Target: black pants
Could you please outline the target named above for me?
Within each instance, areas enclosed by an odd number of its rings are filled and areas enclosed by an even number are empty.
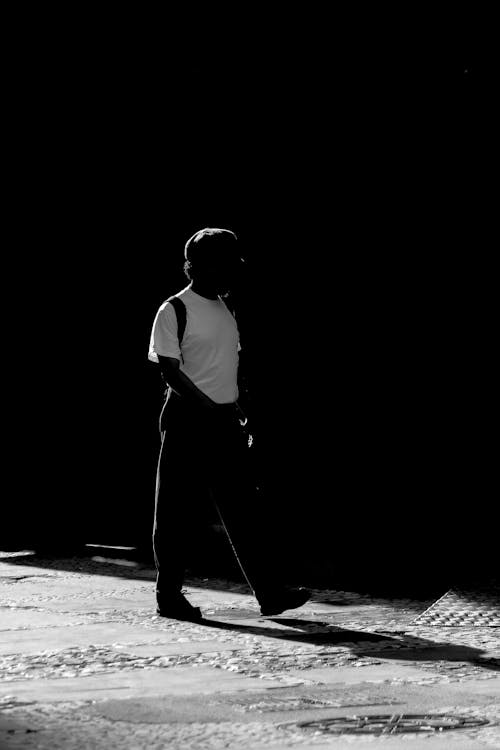
[[[278,562],[273,553],[273,547],[257,490],[248,440],[241,427],[235,405],[219,405],[221,417],[217,421],[204,419],[180,397],[171,391],[163,410],[161,421],[162,439],[157,474],[153,544],[157,575],[156,595],[159,605],[181,589],[195,528],[200,519],[207,516],[206,504],[213,502],[253,591],[258,598],[282,587],[282,576],[278,570]]]

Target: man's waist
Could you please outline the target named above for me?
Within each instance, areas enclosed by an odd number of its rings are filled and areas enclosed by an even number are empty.
[[[178,394],[177,392],[170,388],[166,390],[166,395],[170,398],[183,403],[188,406],[193,406],[193,404],[183,396]],[[216,402],[212,399],[214,406],[221,409],[238,408],[238,401],[236,400],[228,402],[224,402],[220,403]]]

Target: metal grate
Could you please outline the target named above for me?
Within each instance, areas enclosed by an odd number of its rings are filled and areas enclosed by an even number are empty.
[[[439,733],[452,730],[463,730],[475,728],[490,724],[487,720],[447,714],[389,714],[387,715],[357,716],[322,719],[298,723],[296,726],[304,729],[327,734],[342,735],[348,734],[371,735]]]
[[[500,590],[497,586],[486,590],[474,591],[459,589],[452,589],[414,620],[412,624],[439,626],[451,626],[496,627],[500,626]]]

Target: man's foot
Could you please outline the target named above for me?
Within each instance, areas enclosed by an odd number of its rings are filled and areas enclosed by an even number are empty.
[[[279,591],[274,594],[270,593],[260,598],[259,600],[261,614],[266,616],[273,615],[277,615],[289,609],[294,609],[300,607],[308,601],[311,596],[311,592],[306,589],[302,588],[283,590]]]
[[[198,622],[203,619],[200,608],[191,605],[181,592],[158,603],[157,614],[163,617],[194,622]]]

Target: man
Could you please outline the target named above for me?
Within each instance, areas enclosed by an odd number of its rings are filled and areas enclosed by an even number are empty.
[[[179,319],[172,303],[167,300],[158,310],[151,335],[149,359],[159,364],[164,379],[169,387],[160,422],[162,440],[157,476],[153,545],[157,572],[156,595],[159,615],[198,622],[202,617],[199,608],[193,607],[181,593],[193,523],[203,514],[203,504],[212,499],[244,573],[258,600],[262,614],[277,614],[305,603],[311,594],[304,589],[287,589],[283,587],[269,548],[262,549],[262,519],[256,511],[255,483],[250,480],[247,438],[242,429],[242,412],[238,405],[238,371],[239,333],[235,319],[222,299],[233,286],[242,268],[236,235],[229,230],[206,228],[194,234],[185,245],[185,272],[191,284],[175,296],[185,305],[186,327],[179,343]]]

